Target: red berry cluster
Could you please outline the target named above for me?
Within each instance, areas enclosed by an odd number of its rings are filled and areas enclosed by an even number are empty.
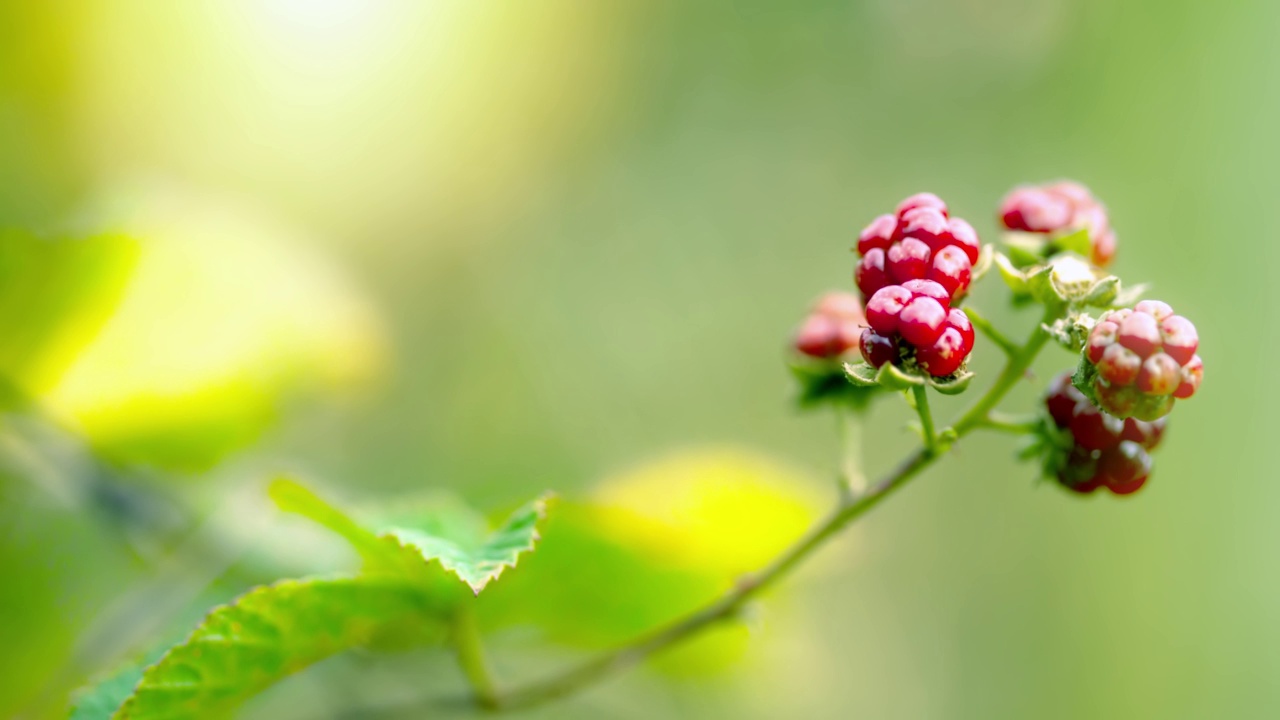
[[[1146,483],[1153,465],[1148,452],[1158,447],[1165,429],[1166,419],[1147,422],[1133,418],[1122,420],[1100,410],[1072,385],[1071,374],[1066,372],[1054,381],[1045,400],[1048,411],[1055,425],[1071,435],[1072,446],[1057,473],[1059,483],[1072,491],[1087,494],[1105,486],[1116,495],[1126,495],[1137,491]]]
[[[1101,317],[1090,333],[1084,351],[1086,359],[1096,370],[1093,389],[1100,406],[1115,415],[1151,420],[1168,413],[1175,399],[1191,398],[1200,385],[1203,375],[1203,364],[1198,354],[1198,336],[1195,326],[1187,319],[1174,313],[1167,303],[1149,300],[1138,303],[1136,308],[1111,311]]]
[[[794,340],[794,347],[798,352],[818,359],[835,359],[856,347],[860,336],[867,323],[861,302],[858,297],[850,293],[834,291],[822,296],[813,306],[808,316],[802,324]]]
[[[950,307],[952,295],[940,284],[931,280],[914,279],[899,285],[888,285],[877,290],[867,303],[866,314],[869,327],[861,334],[860,347],[863,358],[871,365],[878,368],[887,363],[899,364],[910,357],[918,367],[936,377],[948,376],[958,371],[973,349],[975,338],[973,326],[963,310]]]
[[[855,281],[866,300],[882,288],[915,280],[931,280],[944,288],[952,300],[965,294],[971,281],[972,267],[978,261],[980,246],[977,234],[971,225],[962,219],[949,216],[947,205],[932,193],[919,193],[900,202],[894,215],[885,214],[874,219],[859,235],[856,250],[862,256],[855,270]]]
[[[1092,261],[1096,266],[1105,267],[1113,259],[1116,249],[1115,233],[1110,226],[1106,209],[1083,185],[1070,181],[1061,181],[1038,186],[1020,186],[1011,191],[1002,201],[999,211],[1001,224],[1010,230],[1054,236],[1068,235],[1087,228],[1092,247]]]

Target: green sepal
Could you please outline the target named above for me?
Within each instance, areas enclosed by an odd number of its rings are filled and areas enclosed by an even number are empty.
[[[893,390],[907,390],[925,384],[924,378],[918,375],[910,374],[891,363],[887,363],[880,368],[876,374],[877,383],[881,386]]]
[[[996,252],[993,244],[989,243],[981,246],[978,259],[973,265],[971,271],[971,285],[979,280],[988,273],[992,266]]]
[[[1092,257],[1092,243],[1087,229],[1081,229],[1068,235],[1052,239],[1048,244],[1049,255],[1065,252],[1073,253],[1085,258]]]
[[[843,367],[845,375],[849,382],[856,386],[863,387],[875,387],[879,385],[877,369],[865,362],[857,362],[855,363],[845,363]]]
[[[994,256],[994,263],[999,271],[1003,280],[1017,298],[1031,295],[1027,274],[1018,268],[1010,258],[1003,253],[996,252]]]
[[[942,394],[949,395],[956,395],[965,391],[973,379],[974,374],[966,370],[960,370],[950,376],[939,378],[929,377],[927,383],[937,391]]]
[[[847,364],[831,362],[801,361],[791,364],[789,368],[799,384],[797,403],[802,409],[809,409],[837,404],[856,411],[865,410],[877,395],[877,389],[856,383],[845,373]]]

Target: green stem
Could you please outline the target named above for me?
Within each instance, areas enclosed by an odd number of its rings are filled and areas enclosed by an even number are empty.
[[[500,696],[484,650],[474,610],[470,605],[464,603],[453,617],[453,643],[457,652],[459,664],[472,688],[475,700],[483,709],[495,710],[500,707]]]
[[[1012,434],[1031,434],[1037,431],[1041,424],[1040,417],[1033,415],[1024,417],[1007,415],[993,411],[978,425],[982,428],[995,430]]]
[[[839,490],[842,497],[846,499],[863,490],[866,484],[866,479],[860,467],[863,448],[862,437],[862,413],[843,405],[838,404],[835,409],[837,420],[840,444]]]
[[[980,332],[995,344],[1009,357],[1015,356],[1021,349],[1017,344],[1002,333],[975,309],[971,306],[965,308],[965,312],[974,328]]]
[[[505,711],[533,707],[579,691],[601,678],[634,666],[650,656],[685,640],[707,627],[735,616],[743,605],[776,582],[842,530],[946,454],[955,442],[938,447],[923,388],[916,393],[916,403],[925,431],[925,445],[912,453],[894,469],[858,496],[845,495],[831,512],[764,569],[740,579],[734,587],[709,605],[628,644],[602,654],[562,674],[503,693],[496,693],[487,674],[481,676],[482,683],[475,683],[478,702],[486,708]],[[992,410],[1023,376],[1049,337],[1038,323],[1028,340],[1011,353],[1004,368],[993,385],[950,429],[955,441],[990,423]],[[1046,323],[1056,319],[1057,313],[1051,308],[1045,314]]]
[[[917,385],[912,388],[915,408],[920,419],[925,452],[931,455],[936,453],[938,448],[936,432],[929,403],[926,385]]]

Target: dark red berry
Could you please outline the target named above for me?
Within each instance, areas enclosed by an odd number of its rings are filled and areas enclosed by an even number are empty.
[[[898,331],[905,340],[917,348],[927,348],[933,345],[942,333],[947,316],[947,311],[940,302],[930,297],[916,296],[901,311],[898,318]]]
[[[1117,495],[1126,495],[1137,491],[1144,485],[1151,472],[1152,463],[1149,455],[1141,446],[1134,442],[1124,441],[1102,453],[1098,463],[1098,477],[1105,486]]]
[[[1052,382],[1045,398],[1046,407],[1056,426],[1060,428],[1067,428],[1070,424],[1073,417],[1076,404],[1084,399],[1084,395],[1072,384],[1072,373],[1068,372],[1060,375]]]
[[[1057,479],[1062,486],[1074,492],[1082,494],[1089,494],[1103,486],[1097,471],[1098,460],[1091,451],[1076,447],[1068,455],[1063,466],[1057,471]]]
[[[934,281],[946,289],[951,298],[956,298],[961,296],[967,291],[970,284],[972,268],[969,260],[962,249],[954,246],[947,246],[936,252],[933,257],[931,266],[926,275],[927,279]]]
[[[911,292],[913,297],[921,296],[926,297],[930,297],[936,300],[946,308],[950,306],[951,297],[947,290],[940,284],[931,280],[911,280],[902,284],[903,288]]]
[[[1082,399],[1075,406],[1069,428],[1078,446],[1091,450],[1104,450],[1119,444],[1124,422],[1100,410],[1086,399]]]
[[[903,218],[909,211],[919,208],[930,208],[938,211],[945,216],[948,214],[948,209],[946,204],[936,194],[925,192],[915,194],[903,200],[897,207],[896,211],[899,218]]]
[[[1151,422],[1147,422],[1131,417],[1124,421],[1124,428],[1122,432],[1122,438],[1127,441],[1133,442],[1138,444],[1147,450],[1153,450],[1158,446],[1163,436],[1167,422],[1167,418],[1161,418]]]
[[[859,341],[859,345],[862,356],[866,362],[874,367],[878,368],[886,363],[890,363],[896,360],[898,356],[898,349],[896,340],[891,336],[883,336],[869,328],[864,330]]]
[[[1198,348],[1198,334],[1194,325],[1184,317],[1170,314],[1164,318],[1160,324],[1160,331],[1163,342],[1163,351],[1184,367],[1195,355]]]
[[[1161,336],[1159,326],[1155,318],[1145,312],[1134,312],[1119,325],[1118,343],[1131,350],[1144,359],[1150,356],[1161,347]]]
[[[869,298],[882,288],[892,284],[885,265],[886,259],[885,251],[879,248],[873,248],[866,253],[855,269],[855,283],[865,298]]]
[[[924,279],[929,266],[930,250],[926,243],[916,238],[906,238],[895,244],[888,250],[886,268],[891,279],[899,284],[915,279]]]
[[[1203,376],[1203,364],[1200,356],[1196,355],[1181,369],[1181,381],[1173,395],[1179,399],[1186,399],[1192,397],[1200,386]]]
[[[1161,352],[1152,355],[1143,361],[1141,369],[1138,374],[1136,382],[1137,388],[1142,392],[1149,395],[1172,395],[1182,382],[1182,368],[1173,358]]]
[[[976,232],[970,224],[961,218],[952,217],[948,222],[948,233],[951,245],[958,247],[966,253],[971,265],[977,264],[981,250],[979,238]]]
[[[912,300],[913,296],[911,292],[901,286],[889,285],[876,292],[868,301],[866,307],[866,316],[868,324],[879,334],[885,336],[891,336],[898,332],[900,315],[904,307]]]
[[[857,252],[863,256],[874,247],[883,250],[887,250],[895,239],[895,234],[899,223],[894,215],[879,215],[860,232],[857,242]]]

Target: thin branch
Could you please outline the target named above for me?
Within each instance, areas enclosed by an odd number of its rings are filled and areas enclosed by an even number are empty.
[[[499,706],[497,686],[484,651],[473,607],[464,602],[452,620],[452,640],[458,656],[458,662],[473,690],[475,702],[485,709],[496,710]]]
[[[916,450],[889,473],[860,495],[841,500],[832,511],[770,565],[757,573],[745,577],[732,589],[711,604],[667,626],[626,645],[604,653],[564,673],[505,692],[499,691],[476,700],[481,706],[493,710],[508,711],[532,707],[570,695],[609,675],[629,668],[719,622],[734,617],[743,605],[784,576],[832,537],[935,462],[954,446],[953,442],[941,447],[927,445]],[[1041,324],[1037,324],[1025,344],[1016,347],[993,386],[946,432],[956,440],[989,422],[991,411],[1022,377],[1048,339]],[[917,397],[917,409],[924,407],[921,419],[926,429],[926,442],[936,441],[926,402]],[[1056,314],[1055,309],[1047,309],[1045,318],[1051,321]]]
[[[992,411],[976,427],[1014,434],[1033,434],[1041,427],[1041,420],[1037,415],[1023,416],[1013,416]]]

